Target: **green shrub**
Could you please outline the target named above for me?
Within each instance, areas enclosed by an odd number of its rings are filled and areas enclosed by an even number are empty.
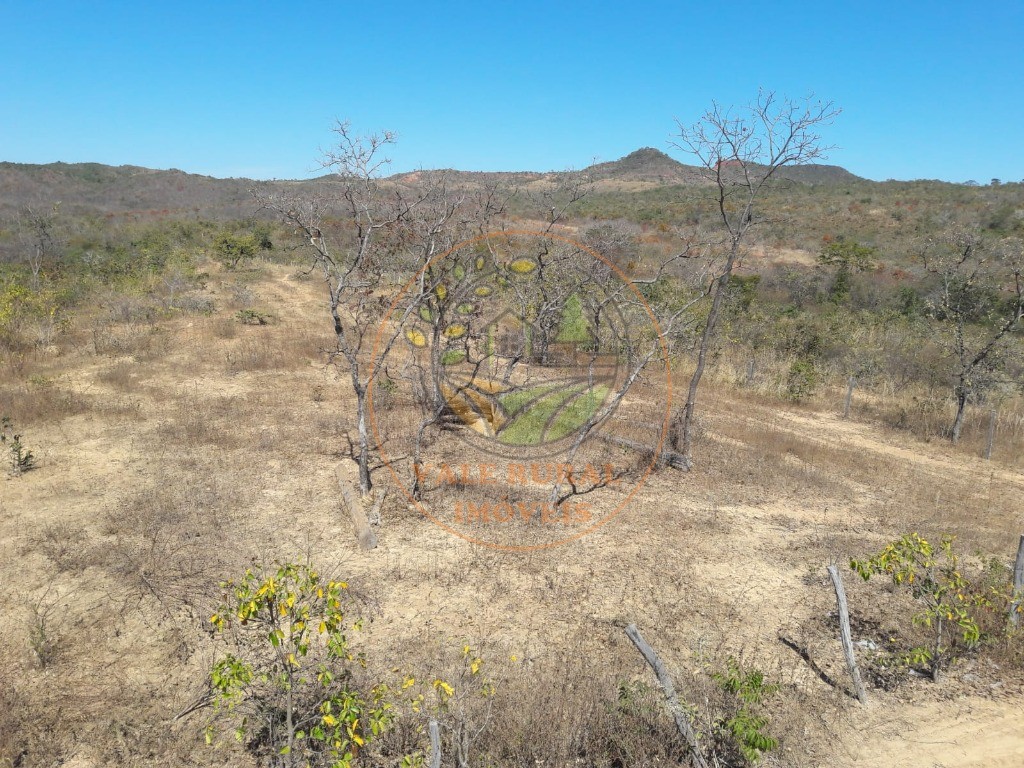
[[[812,395],[819,379],[817,370],[813,362],[801,359],[793,362],[788,372],[786,384],[786,395],[789,400],[799,401]]]
[[[35,468],[35,458],[32,452],[26,449],[21,441],[22,435],[14,431],[13,423],[9,417],[3,416],[0,420],[0,444],[7,448],[9,465],[11,473],[15,475],[20,475]]]
[[[237,312],[235,316],[238,321],[244,325],[249,325],[262,326],[271,324],[275,318],[269,313],[251,309],[242,309]]]
[[[988,570],[982,573],[977,585],[966,577],[958,555],[953,549],[954,537],[944,534],[936,546],[916,533],[910,533],[892,542],[871,558],[863,560],[852,559],[850,565],[866,582],[876,575],[888,576],[895,588],[906,589],[922,607],[912,618],[913,624],[930,630],[931,636],[927,644],[914,647],[892,660],[903,664],[929,668],[933,680],[937,680],[940,671],[951,663],[965,650],[979,645],[982,635],[979,619],[984,612],[996,611],[1005,618],[1013,597],[1008,571]]]
[[[756,764],[764,754],[777,748],[779,742],[766,731],[770,721],[762,713],[764,701],[778,691],[779,685],[768,683],[763,673],[756,669],[745,669],[736,658],[729,657],[725,672],[713,673],[713,678],[725,692],[735,697],[735,710],[732,714],[717,721],[719,735],[731,739],[747,764]]]
[[[215,256],[227,269],[236,269],[241,262],[251,260],[259,253],[270,249],[272,245],[266,230],[258,229],[248,234],[238,234],[226,231],[219,233],[214,239],[212,249]]]
[[[354,674],[366,661],[351,648],[347,633],[361,629],[362,619],[352,619],[354,607],[346,583],[324,578],[308,564],[285,563],[272,568],[249,568],[238,582],[224,582],[225,600],[210,619],[215,633],[227,641],[229,650],[214,663],[209,676],[213,713],[206,729],[207,742],[212,744],[219,729],[230,723],[234,737],[264,766],[354,766],[361,750],[387,728],[395,717],[386,686],[378,685],[364,691]]]

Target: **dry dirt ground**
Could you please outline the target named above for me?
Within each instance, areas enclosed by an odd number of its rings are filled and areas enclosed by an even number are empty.
[[[2,385],[39,468],[16,479],[0,479],[0,681],[27,714],[5,746],[18,755],[18,739],[47,730],[62,747],[48,763],[30,752],[22,764],[192,764],[234,760],[209,753],[194,722],[169,720],[195,697],[212,656],[201,622],[221,579],[238,574],[251,559],[310,557],[349,580],[373,616],[364,639],[371,652],[394,666],[412,666],[468,643],[480,648],[500,680],[525,676],[578,656],[625,679],[651,679],[621,629],[633,621],[677,674],[734,654],[783,686],[771,708],[782,748],[764,764],[795,766],[1024,766],[1024,700],[1019,674],[967,657],[939,685],[908,675],[890,690],[872,687],[865,708],[850,698],[839,643],[827,619],[835,604],[824,566],[871,553],[904,532],[957,533],[966,551],[1011,558],[1024,525],[1024,478],[1017,470],[937,443],[918,442],[874,424],[842,420],[827,402],[808,407],[785,406],[712,382],[703,401],[704,431],[694,472],[658,471],[626,512],[574,544],[525,553],[490,550],[455,538],[411,511],[396,492],[385,505],[377,550],[360,552],[339,501],[334,474],[353,418],[347,385],[317,354],[331,342],[317,283],[273,264],[247,276],[214,273],[207,288],[216,312],[134,324],[81,319],[72,339],[40,356]],[[882,585],[858,582],[844,566],[852,611],[865,620],[855,640],[881,640],[868,632],[910,622],[906,615],[879,616]],[[239,281],[276,320],[267,326],[243,326],[235,320]],[[805,649],[817,670],[780,638]]]

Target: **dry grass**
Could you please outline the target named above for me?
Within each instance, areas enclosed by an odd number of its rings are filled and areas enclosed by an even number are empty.
[[[66,522],[59,522],[47,525],[33,537],[33,548],[48,558],[58,572],[69,571],[73,573],[81,573],[87,566],[90,560],[85,529],[81,526]]]
[[[857,383],[851,401],[851,419],[888,427],[897,436],[910,436],[925,441],[948,441],[955,414],[951,387],[941,389],[887,380],[883,376]],[[984,456],[992,411],[996,416],[992,460],[1020,468],[1024,467],[1024,395],[994,392],[988,401],[968,405],[958,450],[973,456]],[[762,354],[758,358],[754,380],[748,380],[747,361],[726,353],[711,374],[716,382],[726,385],[734,397],[775,408],[788,400],[786,383],[788,368],[792,361],[772,359]],[[837,372],[823,371],[811,394],[793,405],[809,411],[842,413],[847,390],[846,376]]]
[[[89,410],[90,404],[88,398],[53,379],[43,376],[35,376],[24,382],[5,382],[0,387],[0,414],[6,415],[21,427],[45,423],[54,423]]]
[[[158,434],[168,444],[185,450],[192,456],[211,448],[226,449],[238,448],[249,443],[247,431],[253,427],[250,417],[254,416],[254,409],[242,397],[203,392],[197,384],[192,387],[181,390],[169,400]]]
[[[95,326],[92,333],[92,346],[96,354],[114,357],[130,356],[139,361],[152,361],[165,354],[168,348],[166,336],[162,336],[157,326],[133,323],[123,324],[109,323]]]

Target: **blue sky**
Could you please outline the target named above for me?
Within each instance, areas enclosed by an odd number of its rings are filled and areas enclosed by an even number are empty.
[[[392,169],[452,167],[468,170],[550,170],[612,160],[644,145],[667,150],[676,119],[691,124],[712,102],[747,103],[761,86],[795,97],[812,92],[844,108],[827,135],[832,161],[868,178],[938,178],[955,181],[1024,180],[1024,3],[993,0],[985,4],[900,2],[818,3],[778,2],[483,3],[203,2],[51,2],[0,0],[0,159],[20,162],[85,161],[171,168],[218,176],[304,178],[316,170],[320,149],[329,145],[333,120],[346,117],[359,130],[393,129],[400,135]]]

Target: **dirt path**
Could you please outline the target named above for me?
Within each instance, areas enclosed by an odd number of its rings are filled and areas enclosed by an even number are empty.
[[[896,713],[889,707],[872,707],[854,719],[855,733],[843,739],[842,748],[846,756],[839,758],[852,768],[1020,768],[1024,763],[1024,704],[1019,700],[988,701],[971,698],[927,703],[904,707]]]
[[[796,434],[827,444],[835,444],[867,451],[921,467],[937,475],[964,474],[986,481],[993,477],[1010,484],[1024,491],[1024,474],[996,463],[983,461],[962,453],[955,453],[944,445],[913,440],[905,437],[903,445],[896,444],[876,426],[843,419],[832,413],[800,413],[778,409],[772,414],[785,428]]]

